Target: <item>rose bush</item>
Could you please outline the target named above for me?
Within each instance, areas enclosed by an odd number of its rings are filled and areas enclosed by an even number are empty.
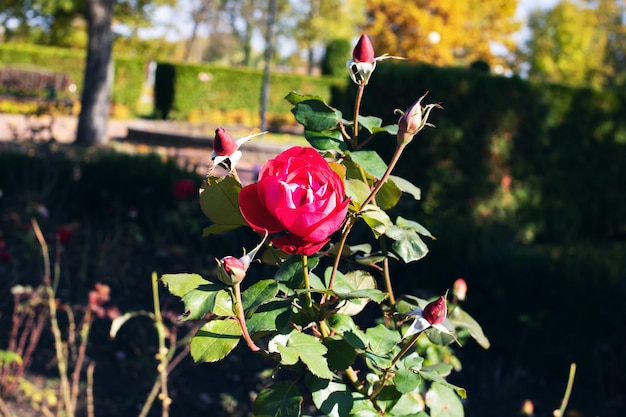
[[[486,349],[490,344],[479,325],[458,305],[459,298],[447,301],[447,291],[441,296],[424,299],[408,294],[395,297],[390,262],[414,262],[424,257],[429,250],[421,237],[433,237],[420,223],[398,216],[394,219],[387,213],[404,197],[420,200],[421,190],[408,180],[392,175],[394,167],[413,137],[428,125],[429,114],[438,104],[421,105],[424,95],[400,117],[398,124],[383,126],[379,117],[359,114],[361,96],[377,62],[389,56],[375,57],[371,42],[364,34],[346,66],[358,87],[353,120],[346,120],[340,111],[329,106],[320,97],[292,92],[285,96],[311,147],[293,146],[267,162],[259,170],[257,182],[244,187],[235,169],[250,137],[235,140],[223,129],[216,130],[213,165],[201,187],[200,206],[211,223],[202,233],[207,236],[246,227],[264,235],[257,245],[238,259],[231,254],[216,260],[214,279],[188,273],[163,275],[162,280],[172,294],[181,298],[185,310],[182,319],[197,321],[198,329],[190,343],[190,353],[196,362],[216,362],[231,354],[242,338],[250,350],[277,362],[270,378],[254,399],[254,415],[298,417],[309,407],[308,414],[335,417],[417,416],[462,417],[465,390],[447,381],[447,376],[461,365],[449,345],[472,337]],[[384,142],[395,148],[389,163],[365,147],[378,133],[397,137]],[[256,280],[247,274],[256,257],[274,268],[271,277]],[[373,239],[356,243],[350,234],[356,224],[370,229]],[[358,314],[373,303],[369,311],[380,313],[376,321]],[[226,175],[213,175],[216,165],[226,169]]]
[[[343,179],[332,170],[328,162],[314,149],[302,147],[292,147],[265,163],[260,170],[257,183],[248,185],[242,189],[239,195],[240,210],[244,218],[255,231],[279,235],[271,238],[270,243],[289,254],[312,255],[318,251],[330,240],[329,236],[340,228],[346,217],[349,201],[345,194]]]

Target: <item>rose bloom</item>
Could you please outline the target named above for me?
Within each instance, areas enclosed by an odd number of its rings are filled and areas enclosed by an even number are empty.
[[[288,254],[310,255],[316,253],[330,240],[329,236],[340,228],[345,219],[349,201],[346,197],[343,180],[330,167],[327,161],[314,149],[303,147],[292,147],[265,163],[260,169],[257,183],[244,187],[239,194],[239,201],[241,213],[250,226],[258,232],[266,232],[279,235],[271,238],[271,243]]]

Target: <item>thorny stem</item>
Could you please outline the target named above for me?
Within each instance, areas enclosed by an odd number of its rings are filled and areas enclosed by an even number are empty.
[[[171,403],[171,399],[168,394],[167,377],[168,355],[169,351],[165,344],[165,328],[162,317],[160,306],[158,287],[158,278],[156,272],[153,272],[152,277],[153,300],[155,317],[155,326],[157,331],[159,348],[158,353],[159,364],[157,368],[159,372],[161,385],[160,388],[161,393],[159,397],[162,403],[162,417],[169,417],[169,407]]]
[[[58,322],[55,294],[52,287],[50,277],[50,266],[49,253],[47,244],[36,219],[32,218],[31,221],[33,229],[41,248],[44,265],[44,270],[43,279],[48,301],[48,306],[50,311],[52,330],[55,342],[55,349],[58,369],[59,373],[61,390],[66,411],[68,417],[74,417],[74,411],[72,407],[70,384],[67,373],[67,359],[63,351],[63,342]]]
[[[175,345],[175,348],[169,350],[167,355],[169,363],[167,369],[168,376],[173,370],[188,353],[190,349],[189,343],[197,330],[197,327],[191,331],[182,339],[179,342],[175,343],[175,336],[170,345]],[[158,394],[161,381],[161,375],[159,374],[156,379],[150,392],[144,403],[139,415],[139,417],[147,417],[152,405]],[[175,352],[181,345],[185,347],[174,357]]]
[[[248,346],[253,352],[257,352],[261,350],[254,342],[248,332],[245,320],[245,316],[243,308],[241,293],[240,283],[238,283],[233,286],[234,293],[234,297],[235,311],[236,317],[240,325],[242,331],[242,335]]]
[[[419,333],[414,334],[409,341],[393,359],[389,367],[385,369],[382,376],[380,380],[372,392],[369,396],[369,400],[374,400],[377,395],[378,395],[385,385],[389,372],[394,366],[408,351],[415,343],[421,332],[417,332]]]

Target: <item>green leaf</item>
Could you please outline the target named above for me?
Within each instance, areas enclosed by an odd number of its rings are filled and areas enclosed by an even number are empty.
[[[242,187],[240,183],[231,176],[220,177],[210,176],[203,181],[200,191],[200,205],[203,213],[207,217],[214,223],[219,225],[226,226],[226,230],[247,224],[240,212],[238,200],[238,195]]]
[[[373,300],[378,303],[382,302],[388,295],[381,291],[376,289],[376,282],[373,276],[365,271],[359,270],[351,271],[345,275],[340,272],[336,272],[335,281],[332,293],[340,298],[344,300],[358,299],[358,301],[348,301],[338,309],[338,314],[355,315],[362,311],[369,300]],[[325,272],[325,278],[327,287],[333,267],[328,267]]]
[[[387,168],[387,164],[380,157],[375,151],[367,150],[362,150],[356,151],[350,153],[351,160],[363,168],[366,172],[379,179],[383,177],[385,172]]]
[[[406,228],[397,226],[393,226],[386,229],[385,235],[394,240],[392,247],[395,253],[407,263],[421,259],[428,253],[428,248],[419,235],[413,228]]]
[[[369,186],[360,179],[347,179],[345,182],[345,191],[347,196],[351,198],[351,202],[349,202],[355,206],[356,211],[360,210],[362,204],[366,199],[369,195],[371,191]]]
[[[387,180],[376,195],[376,202],[379,207],[383,210],[388,210],[396,206],[400,199],[402,195],[402,191],[398,188],[394,182]]]
[[[382,124],[382,119],[379,118],[374,116],[361,116],[360,114],[358,121],[360,126],[364,127],[367,130],[371,133],[374,133],[375,128],[380,128]]]
[[[431,417],[464,417],[464,411],[463,406],[458,396],[454,392],[453,390],[441,384],[435,383],[437,384],[432,384],[429,390],[426,394],[425,399],[427,405],[430,409],[430,413]]]
[[[156,319],[152,312],[141,310],[143,311],[135,311],[123,314],[124,315],[119,316],[112,320],[109,332],[110,339],[114,339],[122,326],[129,320],[135,317],[143,316],[148,317],[152,320]]]
[[[399,215],[396,220],[396,226],[404,228],[413,230],[417,233],[424,236],[430,237],[432,239],[436,239],[425,227],[418,223],[414,221],[405,219]]]
[[[353,405],[353,399],[350,391],[345,384],[315,377],[307,374],[305,381],[312,395],[313,402],[321,413],[329,417],[341,417],[348,416]]]
[[[294,115],[296,120],[297,121],[304,126],[305,130],[322,132],[331,129],[339,124],[342,116],[341,112],[329,106],[321,100],[313,99],[309,99],[307,100],[299,101],[291,111]]]
[[[274,279],[279,282],[286,282],[293,279],[297,282],[303,280],[303,272],[302,257],[299,255],[290,255],[282,264],[276,273]],[[307,263],[309,270],[313,270],[320,260],[314,256],[307,257]]]
[[[475,319],[457,305],[450,312],[448,317],[455,328],[459,327],[467,329],[472,337],[485,349],[489,349],[490,345],[490,342],[483,332],[482,328]]]
[[[395,386],[398,391],[404,394],[406,393],[413,392],[419,385],[420,381],[420,377],[414,372],[408,369],[400,369],[393,375],[393,381]]]
[[[195,362],[215,362],[224,358],[235,348],[239,341],[242,333],[238,322],[233,319],[226,319],[222,320],[213,320],[203,325],[192,339],[190,346],[190,352]]]
[[[301,407],[303,399],[298,389],[294,384],[284,381],[279,381],[260,391],[255,400],[254,405],[254,417],[299,417],[301,414]]]
[[[199,287],[185,294],[182,298],[185,308],[184,320],[196,320],[201,319],[206,315],[215,311],[217,293],[221,291],[226,292],[224,289],[224,285],[220,283],[210,283],[208,284],[199,286]]]
[[[333,150],[343,152],[347,149],[347,145],[340,131],[338,130],[327,130],[319,132],[317,131],[305,130],[304,134],[305,138],[313,148],[320,150]]]
[[[295,331],[290,333],[285,345],[278,344],[277,348],[281,355],[281,363],[289,365],[295,364],[299,358],[303,363],[307,365],[310,371],[315,375],[321,378],[331,379],[335,376],[328,367],[327,360],[325,356],[327,349],[318,339],[313,336]]]
[[[285,98],[287,101],[293,105],[295,105],[301,102],[311,100],[317,100],[323,102],[324,102],[324,100],[321,96],[305,94],[302,94],[292,90]]]
[[[332,369],[341,371],[346,369],[353,364],[356,357],[356,350],[347,341],[337,336],[325,338],[323,342],[327,349],[327,355],[329,367]]]
[[[437,372],[424,370],[421,370],[416,372],[424,379],[433,382],[432,386],[437,385],[443,386],[447,388],[456,392],[456,394],[462,398],[466,398],[466,390],[463,388],[450,383],[446,380]]]
[[[242,304],[247,316],[250,317],[258,307],[272,300],[278,294],[278,284],[275,280],[270,279],[266,280],[262,280],[252,285],[242,293]]]
[[[177,274],[165,274],[160,278],[172,295],[182,297],[190,291],[202,285],[211,283],[198,274],[184,273]]]
[[[234,230],[242,226],[238,224],[234,225],[222,225],[214,224],[212,225],[207,227],[203,229],[202,233],[202,237],[206,237],[212,235],[218,235],[229,231]]]
[[[421,189],[417,187],[407,180],[403,178],[396,176],[392,175],[388,178],[394,182],[397,187],[404,192],[409,194],[413,196],[415,200],[421,200]]]
[[[391,330],[381,324],[380,324],[375,327],[370,328],[366,330],[366,334],[369,340],[369,346],[372,352],[378,355],[386,355],[400,342],[401,338],[400,334],[396,331]]]
[[[249,319],[246,319],[246,323],[249,333],[253,334],[260,331],[275,331],[286,326],[291,315],[291,302],[288,298],[284,300],[277,300],[261,305]]]
[[[387,233],[390,228],[395,228],[392,221],[387,214],[387,213],[378,207],[373,205],[368,205],[362,212],[361,214],[364,220],[372,230],[376,238],[378,238],[383,235]]]
[[[220,291],[216,293],[214,309],[213,307],[212,314],[223,317],[229,317],[234,315],[232,298],[229,292],[225,291]]]
[[[352,392],[353,402],[353,406],[351,411],[350,416],[359,417],[379,417],[380,415],[376,409],[373,404],[368,398],[361,394],[357,392]]]
[[[380,392],[376,399],[376,404],[380,407],[382,411],[390,411],[398,402],[402,395],[400,392],[398,392],[394,386],[385,386]]]

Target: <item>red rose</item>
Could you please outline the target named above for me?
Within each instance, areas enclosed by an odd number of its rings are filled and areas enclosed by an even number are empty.
[[[175,182],[173,189],[173,193],[176,198],[181,199],[188,199],[193,197],[198,194],[198,189],[196,185],[193,180],[187,179],[180,179]]]
[[[315,253],[329,241],[329,236],[340,228],[345,219],[349,201],[345,196],[344,183],[337,173],[332,170],[326,160],[315,149],[302,147],[292,147],[265,163],[260,170],[257,183],[244,187],[239,194],[239,201],[241,213],[250,226],[258,232],[283,233],[271,239],[272,244],[289,254],[311,255]]]

